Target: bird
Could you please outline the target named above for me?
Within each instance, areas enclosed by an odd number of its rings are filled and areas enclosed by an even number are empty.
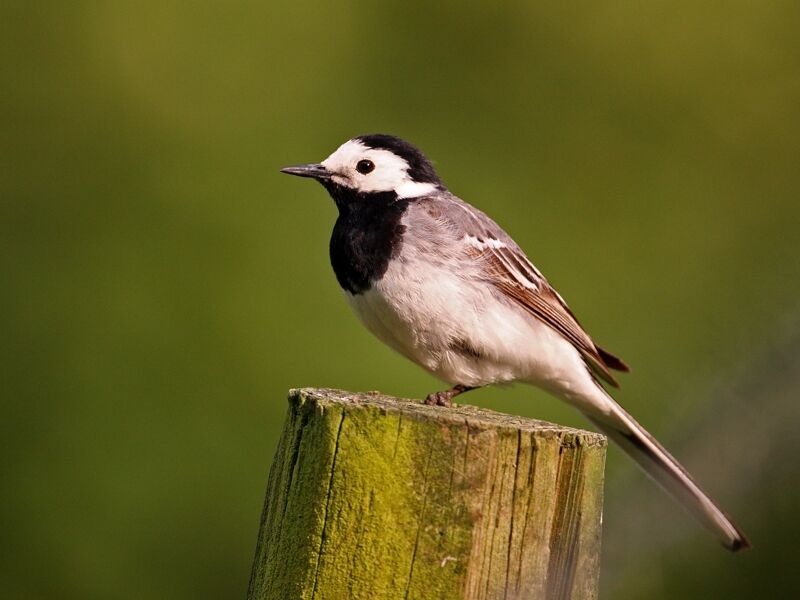
[[[728,549],[734,552],[751,546],[744,533],[701,488],[689,473],[653,436],[616,402],[604,386],[619,387],[613,371],[628,372],[627,363],[593,342],[566,303],[508,233],[482,211],[451,193],[437,174],[431,161],[414,144],[389,134],[369,134],[351,138],[320,163],[299,164],[280,169],[285,174],[314,179],[327,190],[338,210],[329,245],[330,261],[337,280],[357,317],[379,340],[453,387],[427,395],[424,403],[448,407],[458,395],[487,385],[520,382],[538,387],[573,406],[623,450]]]

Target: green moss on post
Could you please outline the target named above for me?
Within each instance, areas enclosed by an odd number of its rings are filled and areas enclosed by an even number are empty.
[[[384,396],[319,389],[292,390],[284,430],[271,468],[248,595],[248,599],[444,599],[595,598],[598,581],[605,438],[601,435],[467,406],[441,408]]]

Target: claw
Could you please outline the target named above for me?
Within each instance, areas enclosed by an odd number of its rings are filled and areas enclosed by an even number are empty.
[[[464,392],[469,391],[476,388],[462,385],[457,385],[448,390],[431,393],[425,398],[424,403],[427,405],[434,405],[446,407],[452,407],[452,398]]]
[[[452,407],[452,395],[449,390],[447,391],[442,391],[429,394],[424,401],[426,405],[433,405],[447,407]]]

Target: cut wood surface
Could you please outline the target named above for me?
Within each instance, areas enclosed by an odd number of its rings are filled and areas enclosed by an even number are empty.
[[[270,470],[248,597],[254,599],[523,599],[596,598],[599,571],[603,475],[606,441],[602,435],[464,405],[447,408],[422,405],[419,401],[325,389],[291,390],[284,429]]]

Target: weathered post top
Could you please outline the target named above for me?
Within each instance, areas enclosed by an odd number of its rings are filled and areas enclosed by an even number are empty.
[[[252,599],[285,598],[453,599],[596,598],[599,567],[603,475],[606,441],[602,435],[464,405],[442,408],[373,393],[359,394],[327,389],[291,390],[287,418],[271,468],[248,596]]]

